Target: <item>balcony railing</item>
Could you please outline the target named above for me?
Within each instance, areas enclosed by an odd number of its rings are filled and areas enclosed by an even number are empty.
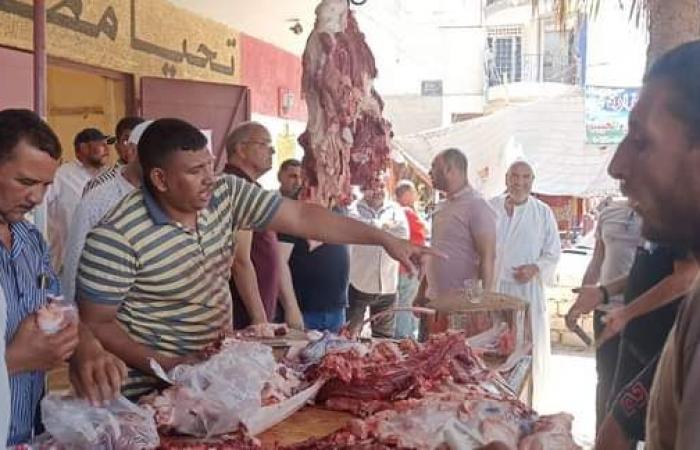
[[[568,55],[546,53],[544,54],[529,54],[523,55],[520,61],[513,61],[500,67],[492,62],[487,65],[487,75],[490,87],[515,82],[553,82],[576,85],[580,82],[579,68],[578,61]]]

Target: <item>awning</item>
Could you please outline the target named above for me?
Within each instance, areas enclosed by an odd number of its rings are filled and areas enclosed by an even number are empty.
[[[394,138],[394,145],[417,169],[427,173],[434,156],[442,150],[452,147],[460,148],[469,158],[470,182],[486,196],[497,195],[504,190],[505,173],[509,164],[518,159],[524,159],[532,165],[536,173],[534,191],[542,194],[584,197],[612,194],[618,191],[618,184],[607,175],[607,167],[615,149],[611,146],[607,147],[588,146],[585,141],[584,100],[582,92],[576,89],[565,95],[507,107],[490,115],[455,124],[442,128]]]

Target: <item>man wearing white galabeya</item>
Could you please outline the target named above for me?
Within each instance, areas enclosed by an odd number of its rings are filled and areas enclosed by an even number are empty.
[[[547,368],[550,351],[550,333],[544,286],[552,277],[559,258],[561,249],[555,217],[550,207],[531,195],[534,178],[534,172],[530,164],[524,161],[517,161],[509,167],[506,176],[507,193],[491,200],[491,205],[497,214],[498,232],[496,268],[496,291],[518,297],[530,304],[530,310],[533,345],[533,405],[537,408],[547,398],[544,389],[546,384]]]

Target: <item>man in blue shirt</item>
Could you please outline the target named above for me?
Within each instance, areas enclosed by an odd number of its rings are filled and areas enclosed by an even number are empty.
[[[11,422],[7,444],[11,446],[30,441],[40,425],[38,404],[44,393],[44,372],[71,358],[71,379],[77,392],[96,402],[107,400],[117,394],[126,370],[123,364],[100,346],[88,330],[78,324],[73,324],[52,335],[45,334],[37,325],[36,311],[47,303],[46,294],[58,295],[60,291],[59,283],[51,266],[48,248],[41,234],[24,216],[41,202],[59,164],[61,149],[58,139],[48,125],[32,112],[25,110],[0,110],[0,286],[5,294],[7,314],[5,325],[6,359],[11,395]]]

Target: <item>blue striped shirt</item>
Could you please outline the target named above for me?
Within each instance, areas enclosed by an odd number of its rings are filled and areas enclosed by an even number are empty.
[[[10,224],[12,246],[9,251],[5,246],[0,245],[0,284],[5,293],[7,308],[7,319],[5,335],[8,346],[23,320],[43,305],[46,300],[40,289],[38,280],[40,274],[48,274],[50,281],[47,291],[57,296],[60,292],[60,285],[51,267],[49,250],[40,232],[27,221]],[[38,408],[44,389],[44,371],[30,371],[10,376],[11,408],[11,422],[8,441],[8,446],[27,442],[33,437],[34,424],[39,423]]]

